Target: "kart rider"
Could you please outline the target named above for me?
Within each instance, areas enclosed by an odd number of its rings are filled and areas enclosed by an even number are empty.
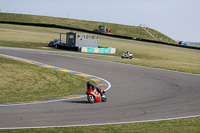
[[[91,86],[93,91],[95,88],[99,94],[100,92],[101,97],[102,95],[102,94],[101,90],[97,87],[95,87],[89,80],[87,83],[87,88],[88,90]]]

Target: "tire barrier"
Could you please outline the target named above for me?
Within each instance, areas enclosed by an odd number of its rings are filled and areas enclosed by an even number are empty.
[[[173,43],[169,43],[160,41],[145,39],[133,37],[118,35],[111,34],[101,33],[97,31],[93,31],[77,28],[70,27],[66,26],[64,26],[53,24],[36,23],[30,23],[20,22],[4,21],[0,21],[0,23],[5,24],[13,24],[17,25],[34,26],[43,27],[54,28],[65,29],[69,30],[73,30],[77,31],[90,33],[100,35],[111,37],[119,38],[124,39],[133,40],[147,42],[156,43],[172,46],[180,47],[184,48],[195,49],[200,50],[200,47],[189,46],[185,45],[180,45]]]

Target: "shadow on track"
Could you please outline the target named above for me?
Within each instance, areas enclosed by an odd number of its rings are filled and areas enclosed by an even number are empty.
[[[71,103],[84,104],[91,104],[87,101],[66,101],[67,103]]]

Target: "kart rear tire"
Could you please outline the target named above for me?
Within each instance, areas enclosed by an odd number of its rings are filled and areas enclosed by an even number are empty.
[[[95,97],[92,95],[88,96],[90,95],[87,95],[88,102],[90,103],[94,103],[95,101]]]
[[[107,98],[105,94],[106,93],[103,93],[102,98],[102,102],[106,102]]]

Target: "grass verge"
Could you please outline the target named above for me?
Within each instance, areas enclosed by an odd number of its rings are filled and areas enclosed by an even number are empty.
[[[10,29],[0,29],[0,46],[13,47],[30,48],[38,48],[47,47],[48,42],[55,38],[58,38],[59,35],[55,34],[46,33],[34,32],[26,31],[22,31]]]
[[[200,117],[196,117],[198,118],[182,119],[172,120],[152,122],[139,123],[123,124],[110,125],[94,126],[74,127],[62,127],[57,128],[31,129],[23,129],[1,130],[2,133],[19,133],[23,132],[30,133],[41,133],[39,132],[46,133],[81,133],[88,133],[94,131],[96,132],[94,133],[100,133],[104,132],[109,133],[199,133],[200,131],[200,127],[199,125],[200,121]]]
[[[80,93],[85,92],[87,79],[82,77],[67,73],[61,72],[56,70],[45,68],[40,66],[34,65],[19,61],[2,57],[0,57],[0,103],[25,102],[31,102],[31,101],[47,99],[59,97],[76,94]]]

